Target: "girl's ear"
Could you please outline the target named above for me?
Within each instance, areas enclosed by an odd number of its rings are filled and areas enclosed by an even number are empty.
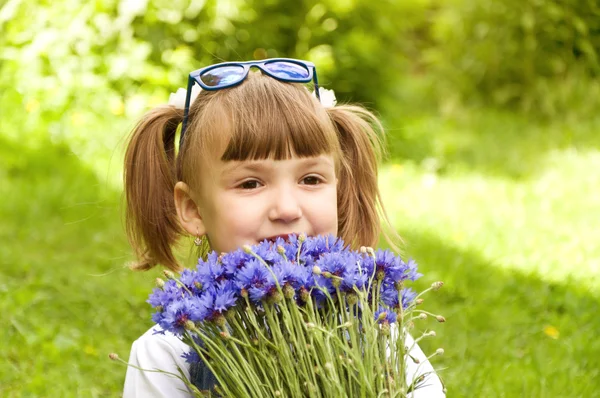
[[[206,234],[206,230],[197,206],[191,195],[190,188],[186,183],[180,181],[176,183],[174,190],[174,199],[180,224],[190,235],[198,237],[202,236]]]

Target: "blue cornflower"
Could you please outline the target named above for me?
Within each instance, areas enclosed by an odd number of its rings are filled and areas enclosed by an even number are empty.
[[[254,256],[245,252],[241,248],[232,252],[227,253],[222,256],[221,261],[226,273],[230,276],[234,276],[237,272],[245,266],[247,262],[255,259]]]
[[[194,294],[199,294],[203,289],[202,283],[202,279],[199,273],[188,269],[184,269],[180,275],[179,279],[181,283],[185,285],[186,288]]]
[[[343,240],[332,235],[320,235],[315,237],[308,237],[303,244],[301,252],[301,257],[307,266],[312,266],[324,253],[336,253],[344,250],[344,244]]]
[[[225,268],[219,261],[218,254],[214,251],[208,254],[207,260],[199,259],[197,269],[198,278],[204,289],[214,288],[223,282],[229,279]]]
[[[214,288],[207,289],[200,297],[200,306],[202,319],[213,320],[216,316],[224,314],[231,307],[235,306],[238,293],[236,286],[232,281],[227,281]]]
[[[187,321],[198,322],[204,320],[203,312],[199,297],[186,295],[184,297],[167,305],[162,312],[153,314],[153,320],[163,329],[171,332],[179,336],[183,335]]]
[[[188,351],[183,353],[181,356],[186,362],[190,364],[201,363],[203,362],[200,356],[195,350],[195,349],[192,348]]]
[[[376,311],[374,315],[375,319],[380,324],[386,324],[384,323],[390,324],[395,323],[397,320],[397,314],[392,309],[388,309],[381,306],[380,306],[378,310]]]
[[[175,280],[167,280],[162,288],[154,288],[147,301],[153,308],[160,307],[165,308],[172,302],[183,296],[183,290],[177,284]]]
[[[284,243],[284,240],[280,238],[277,238],[274,243],[268,240],[265,240],[258,244],[253,246],[252,247],[253,252],[258,256],[264,260],[267,264],[272,265],[282,257],[277,251],[277,245]]]
[[[327,288],[328,291],[333,294],[336,290],[336,286],[343,291],[352,291],[354,286],[361,288],[366,281],[359,273],[357,264],[359,260],[359,256],[355,252],[349,251],[343,251],[341,252],[334,252],[322,254],[315,264],[321,269],[322,274],[316,277],[315,280],[320,286]],[[329,273],[335,277],[331,278],[323,276],[323,273]]]
[[[238,271],[238,272],[235,276],[235,281],[238,287],[238,288],[247,290],[252,301],[257,302],[261,301],[275,286],[274,281],[269,270],[257,259],[253,259],[247,263],[245,267]]]
[[[417,265],[415,261],[411,259],[408,263],[404,262],[401,258],[389,250],[382,250],[380,249],[375,252],[375,277],[380,280],[384,280],[384,283],[397,284],[408,279],[413,281],[417,279],[422,275],[417,272]]]
[[[415,281],[422,276],[424,276],[422,274],[417,272],[417,264],[415,260],[411,259],[409,259],[408,263],[405,264],[406,270],[407,268],[406,274],[407,278],[412,281]]]
[[[391,308],[395,309],[399,308],[399,293],[397,289],[392,285],[383,285],[381,291],[381,301],[386,305]],[[410,305],[415,298],[417,294],[412,289],[408,288],[403,288],[400,293],[400,295],[402,302],[402,308],[405,309]]]

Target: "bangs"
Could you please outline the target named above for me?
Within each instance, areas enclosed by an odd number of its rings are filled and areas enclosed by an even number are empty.
[[[221,161],[235,161],[271,159],[278,160],[290,159],[293,155],[300,157],[311,157],[323,154],[334,154],[336,158],[340,150],[336,131],[326,111],[303,85],[282,82],[252,71],[245,82],[236,87],[222,90],[211,93],[214,97],[207,103],[202,116],[204,127],[212,126],[203,132],[206,140],[206,134],[211,135],[209,141],[220,144]]]

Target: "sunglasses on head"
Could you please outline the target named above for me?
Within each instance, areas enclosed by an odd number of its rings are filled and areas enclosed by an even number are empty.
[[[198,84],[203,90],[212,91],[223,89],[235,86],[239,84],[246,79],[251,67],[256,67],[269,76],[283,82],[304,83],[313,82],[316,96],[320,100],[316,70],[315,65],[308,61],[285,58],[274,58],[256,61],[234,62],[226,62],[208,66],[192,72],[189,74],[182,127],[180,139],[180,149],[183,145],[191,98],[191,92],[194,84]]]

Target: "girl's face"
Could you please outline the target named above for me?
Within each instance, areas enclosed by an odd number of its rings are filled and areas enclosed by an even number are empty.
[[[316,157],[300,158],[294,156],[287,160],[216,161],[209,166],[200,178],[200,191],[192,194],[182,182],[176,185],[176,202],[182,224],[191,235],[206,234],[213,250],[220,252],[227,252],[236,249],[245,244],[254,244],[283,235],[304,233],[309,236],[328,234],[337,234],[338,219],[337,214],[337,182],[333,157],[329,155],[321,155]]]

